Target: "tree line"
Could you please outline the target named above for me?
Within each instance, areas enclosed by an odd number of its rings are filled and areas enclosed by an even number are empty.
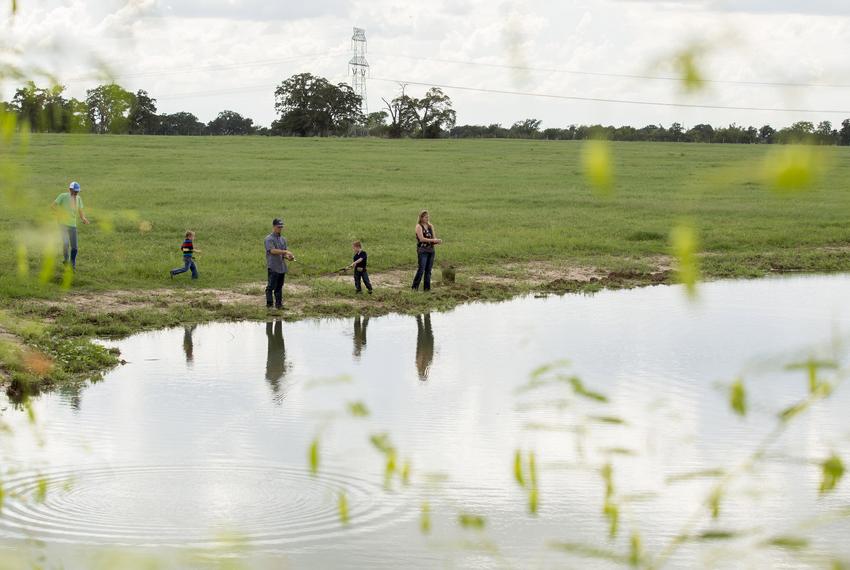
[[[207,123],[201,122],[193,113],[181,112],[169,114],[158,114],[155,100],[144,89],[133,93],[114,83],[99,86],[86,92],[85,101],[65,96],[65,86],[38,87],[34,82],[30,82],[16,90],[11,102],[0,102],[0,110],[17,114],[20,124],[33,132],[64,133],[178,135],[236,135],[255,134],[257,130],[252,119],[243,117],[238,113],[226,110]]]
[[[829,120],[818,123],[799,121],[788,127],[776,129],[769,125],[744,127],[733,123],[726,127],[698,124],[688,129],[678,122],[666,128],[662,125],[633,126],[572,125],[562,128],[541,128],[541,120],[531,118],[518,121],[507,128],[500,124],[480,125],[456,125],[456,114],[450,97],[439,88],[433,86],[420,98],[408,95],[403,84],[398,95],[391,99],[382,98],[383,109],[363,116],[360,97],[345,83],[333,84],[325,78],[302,72],[281,82],[275,90],[275,110],[278,117],[269,127],[258,127],[252,119],[230,110],[221,111],[216,118],[205,124],[190,112],[158,113],[155,99],[145,90],[131,92],[114,83],[102,85],[87,91],[85,101],[65,96],[65,86],[38,87],[33,81],[18,89],[10,102],[0,102],[0,110],[17,114],[21,124],[35,132],[172,135],[366,136],[397,138],[506,138],[552,140],[583,140],[596,138],[617,141],[644,141],[761,144],[805,143],[827,145],[850,145],[850,119],[845,120],[835,129]]]
[[[714,127],[709,124],[698,124],[686,130],[680,123],[672,123],[667,129],[662,125],[649,125],[639,128],[629,126],[571,125],[565,128],[553,128],[541,129],[541,121],[536,119],[526,119],[506,128],[499,124],[456,126],[449,131],[449,136],[457,138],[509,138],[555,140],[571,140],[602,139],[616,141],[641,141],[754,144],[784,144],[803,143],[823,145],[850,145],[850,119],[845,119],[839,128],[834,128],[830,121],[823,121],[817,124],[806,121],[800,121],[778,130],[767,124],[759,128],[752,126],[744,127],[733,123],[726,127]]]

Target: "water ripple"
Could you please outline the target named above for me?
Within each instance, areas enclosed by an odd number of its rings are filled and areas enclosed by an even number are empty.
[[[379,479],[371,481],[350,474],[324,470],[314,477],[305,469],[281,465],[238,465],[222,463],[202,466],[172,465],[105,466],[55,469],[48,472],[19,474],[3,481],[7,498],[0,516],[0,534],[10,537],[80,544],[114,544],[144,546],[177,546],[214,547],[224,543],[228,533],[251,545],[279,545],[331,539],[339,533],[371,530],[396,521],[406,501],[404,493],[385,493]],[[338,496],[342,490],[346,494],[350,519],[346,526],[339,521]],[[39,486],[47,483],[46,499],[37,501]]]

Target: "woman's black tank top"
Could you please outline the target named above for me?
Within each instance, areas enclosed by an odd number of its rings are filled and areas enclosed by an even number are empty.
[[[417,235],[417,252],[434,252],[434,244],[430,243],[420,242]],[[422,231],[423,237],[429,239],[433,239],[433,233],[432,229],[430,225],[427,226],[420,224]]]

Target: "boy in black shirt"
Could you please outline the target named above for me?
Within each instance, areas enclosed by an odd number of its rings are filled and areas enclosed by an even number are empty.
[[[362,245],[360,241],[354,241],[352,245],[354,253],[353,262],[346,268],[354,267],[354,280],[356,293],[362,293],[361,284],[361,279],[370,294],[372,294],[372,289],[367,270],[367,253],[362,249]]]

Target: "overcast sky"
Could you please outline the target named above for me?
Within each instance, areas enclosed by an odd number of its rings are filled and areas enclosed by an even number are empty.
[[[273,90],[279,82],[292,74],[306,71],[347,83],[352,26],[366,28],[371,78],[368,83],[368,109],[377,110],[398,91],[397,80],[411,82],[407,92],[418,96],[427,88],[414,83],[442,85],[454,101],[459,124],[511,123],[528,117],[541,118],[544,127],[584,123],[643,125],[698,122],[785,125],[797,120],[840,122],[850,116],[850,6],[847,0],[689,0],[654,2],[638,0],[314,0],[297,2],[256,0],[98,0],[19,0],[20,13],[4,23],[2,46],[23,49],[25,61],[46,66],[78,98],[99,82],[91,76],[97,61],[108,63],[125,89],[146,89],[157,101],[160,112],[190,111],[206,122],[223,109],[235,110],[266,126],[275,118]],[[692,48],[704,77],[719,81],[696,93],[687,93],[677,81],[608,76],[603,74],[673,77],[672,58]],[[834,111],[839,113],[711,109],[574,100],[462,90],[461,87],[570,97],[734,107]],[[747,85],[733,82],[789,83],[826,86]],[[1,96],[11,98],[11,86],[6,83]]]

